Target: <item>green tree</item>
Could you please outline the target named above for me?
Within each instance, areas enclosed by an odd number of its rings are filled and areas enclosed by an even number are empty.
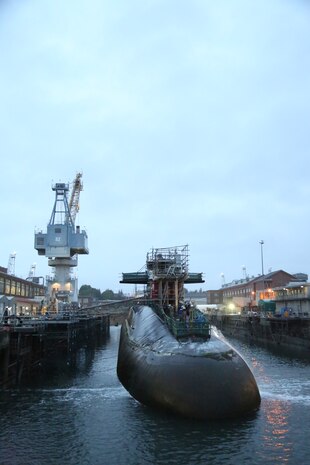
[[[106,289],[105,291],[101,293],[101,299],[104,300],[115,300],[115,295],[113,291],[109,289]]]
[[[79,296],[82,297],[92,297],[96,299],[100,299],[101,297],[101,293],[100,289],[93,288],[92,286],[88,285],[82,285],[80,288],[79,292]]]

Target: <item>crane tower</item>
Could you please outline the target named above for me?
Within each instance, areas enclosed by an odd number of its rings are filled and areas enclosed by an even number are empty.
[[[75,221],[79,206],[79,196],[83,187],[81,181],[82,173],[77,173],[73,185],[70,198],[68,202],[69,184],[59,182],[53,185],[52,189],[55,193],[55,201],[50,220],[47,226],[47,232],[40,231],[35,233],[35,247],[39,255],[45,255],[48,259],[48,265],[53,268],[53,276],[47,277],[47,296],[49,303],[56,307],[59,301],[66,303],[78,303],[78,291],[77,278],[72,276],[73,268],[77,266],[78,262],[78,254],[89,254],[87,231],[81,230],[79,226],[75,226]]]
[[[9,259],[7,270],[7,273],[14,276],[15,274],[15,262],[16,252],[14,252],[10,254]]]

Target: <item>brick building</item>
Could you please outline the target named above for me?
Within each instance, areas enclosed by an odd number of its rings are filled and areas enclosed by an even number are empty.
[[[210,304],[222,304],[226,306],[232,304],[239,309],[246,308],[253,308],[257,307],[260,300],[272,300],[276,297],[273,289],[286,285],[291,282],[298,281],[297,275],[292,275],[282,270],[278,270],[267,274],[252,278],[248,277],[240,280],[235,280],[228,284],[223,285],[222,288],[216,291],[215,290],[207,291],[207,302]],[[307,279],[307,275],[303,275]]]
[[[6,307],[9,309],[11,314],[34,314],[38,312],[40,305],[40,301],[45,297],[45,286],[39,282],[39,278],[33,278],[30,280],[23,279],[7,273],[7,268],[0,267],[0,320]]]

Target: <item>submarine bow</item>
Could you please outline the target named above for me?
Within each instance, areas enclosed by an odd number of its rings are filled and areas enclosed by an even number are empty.
[[[136,400],[145,405],[173,412],[187,417],[199,419],[222,419],[238,417],[254,412],[259,406],[261,400],[256,381],[250,368],[240,354],[233,348],[219,331],[212,327],[212,334],[210,339],[203,342],[192,339],[180,341],[173,336],[163,321],[150,306],[141,306],[131,309],[129,316],[122,325],[120,337],[117,370],[119,380],[127,390]]]

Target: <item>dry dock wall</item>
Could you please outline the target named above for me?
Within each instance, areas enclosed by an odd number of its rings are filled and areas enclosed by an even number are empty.
[[[211,318],[211,323],[221,330],[226,337],[232,337],[242,339],[246,341],[267,344],[288,349],[303,351],[310,356],[310,318],[296,318],[274,317],[269,318],[257,316],[237,315],[213,315]]]
[[[29,376],[49,358],[53,356],[56,352],[61,352],[66,359],[68,364],[70,364],[79,348],[85,346],[98,342],[109,334],[110,324],[110,319],[109,315],[104,315],[95,317],[67,320],[55,320],[57,319],[46,320],[26,321],[21,324],[8,324],[0,326],[0,387],[4,388],[19,384],[25,377]]]

